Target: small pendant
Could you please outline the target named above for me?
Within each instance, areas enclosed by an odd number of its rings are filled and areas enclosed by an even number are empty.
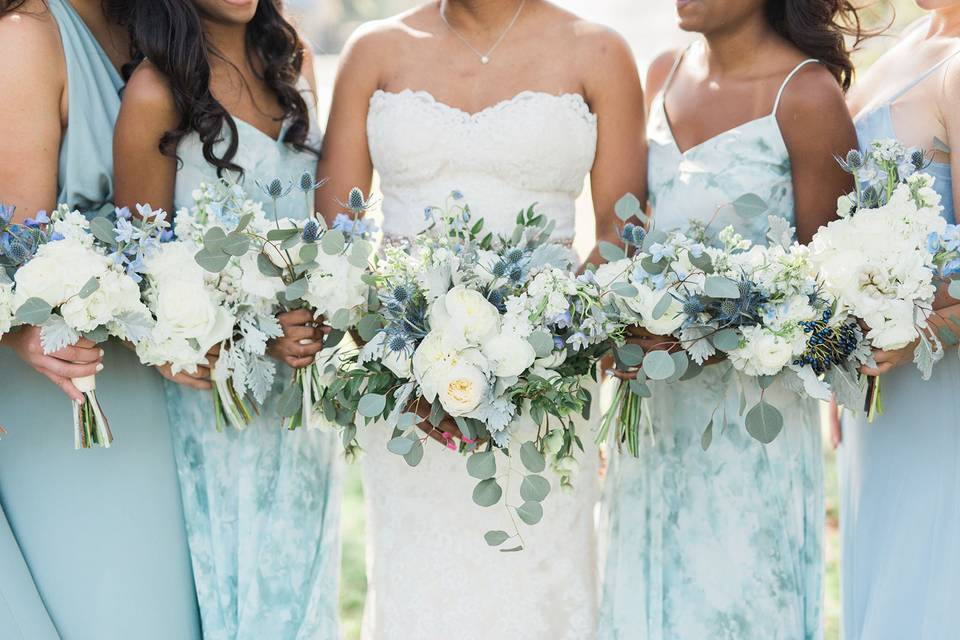
[[[490,59],[488,56],[485,55],[480,58],[481,63],[485,65],[489,63]]]

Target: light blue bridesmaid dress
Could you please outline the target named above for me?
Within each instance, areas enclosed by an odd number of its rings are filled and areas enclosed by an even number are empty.
[[[736,388],[720,380],[731,365],[723,362],[706,367],[699,376],[683,382],[654,384],[647,410],[652,419],[652,431],[637,460],[625,454],[616,457],[608,481],[610,524],[599,637],[604,639],[641,640],[806,640],[821,636],[821,543],[823,519],[821,443],[817,405],[775,385],[764,396],[782,411],[786,425],[772,445],[761,445],[746,432]],[[724,132],[688,150],[680,151],[670,129],[663,99],[682,56],[653,104],[648,128],[650,201],[657,229],[683,228],[689,220],[707,221],[717,215],[710,229],[715,233],[729,224],[753,242],[765,242],[767,216],[743,219],[727,204],[749,192],[766,200],[771,213],[794,223],[794,205],[790,159],[775,116],[783,89],[803,63],[785,79],[770,114]],[[713,440],[708,450],[701,449],[701,434],[714,414]],[[746,388],[749,405],[757,402],[757,390]]]
[[[105,345],[104,371],[97,375],[98,395],[117,438],[110,449],[73,450],[71,402],[56,387],[7,350],[0,350],[0,422],[10,432],[0,443],[0,638],[7,640],[46,640],[62,637],[71,640],[191,640],[201,635],[161,378],[153,370],[139,365],[134,354],[114,343]],[[59,27],[68,76],[69,123],[61,144],[58,200],[89,212],[112,201],[112,133],[120,102],[121,78],[82,20],[66,0],[47,0],[46,4]]]
[[[843,632],[845,640],[941,640],[960,637],[960,362],[954,345],[935,367],[931,380],[924,382],[916,368],[906,363],[882,377],[884,413],[869,424],[863,416],[846,415],[840,452]],[[891,108],[905,94],[943,68],[949,57],[896,93],[891,99],[857,118],[856,125],[861,146],[866,147],[875,139],[897,138]],[[934,188],[941,194],[946,219],[955,221],[950,165],[934,163],[925,170],[936,177]]]
[[[272,402],[291,381],[292,370],[280,365],[273,393],[252,423],[242,433],[228,426],[218,433],[210,394],[167,382],[167,404],[174,427],[174,440],[191,552],[205,638],[209,640],[296,640],[338,638],[338,611],[340,474],[340,446],[333,431],[285,430]],[[273,207],[254,181],[297,180],[304,171],[316,174],[317,156],[297,151],[276,139],[235,117],[240,139],[234,162],[245,169],[243,180],[250,197],[263,201],[269,217]],[[218,173],[203,157],[199,137],[194,133],[181,140],[177,152],[181,162],[176,178],[174,208],[192,206],[191,192],[203,182],[215,183]],[[279,215],[302,219],[308,215],[305,198],[297,191],[281,201]],[[314,125],[313,144],[317,146],[319,135]]]

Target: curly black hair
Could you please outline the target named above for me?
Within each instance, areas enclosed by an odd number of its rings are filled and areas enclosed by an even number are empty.
[[[210,57],[217,54],[205,35],[199,11],[192,0],[128,0],[129,15],[126,21],[135,53],[133,61],[123,69],[127,79],[139,63],[147,58],[167,79],[180,120],[176,128],[166,132],[159,142],[159,149],[166,155],[175,156],[178,142],[192,131],[199,135],[205,160],[217,168],[218,176],[229,170],[242,174],[244,169],[233,161],[238,149],[239,139],[236,122],[210,91],[211,72]],[[282,142],[298,150],[319,154],[307,141],[310,130],[309,109],[298,87],[304,59],[304,45],[295,28],[284,18],[281,0],[260,0],[255,14],[246,31],[246,48],[267,87],[276,96],[287,124]],[[214,147],[223,137],[224,126],[230,131],[226,148],[220,155]]]

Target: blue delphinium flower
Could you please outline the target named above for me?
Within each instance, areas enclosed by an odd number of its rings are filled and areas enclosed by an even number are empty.
[[[136,230],[129,220],[128,218],[118,218],[115,227],[115,236],[118,243],[129,243],[134,241]]]
[[[50,218],[45,210],[39,210],[35,217],[25,219],[25,225],[30,228],[38,228],[50,222]]]
[[[960,225],[948,225],[941,239],[944,248],[950,251],[954,251],[960,249]]]
[[[587,335],[581,331],[577,331],[567,338],[567,343],[572,347],[574,351],[578,351],[589,346],[589,339]]]
[[[671,246],[660,243],[655,243],[650,246],[649,251],[651,258],[654,263],[658,263],[665,258],[667,258],[672,261],[676,259],[675,249]]]
[[[9,224],[15,212],[16,206],[8,206],[0,203],[0,219],[5,225]]]

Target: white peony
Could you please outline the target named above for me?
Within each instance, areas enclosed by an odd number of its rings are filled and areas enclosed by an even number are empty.
[[[489,361],[495,375],[502,378],[519,376],[532,365],[537,356],[530,342],[513,334],[502,332],[487,341],[482,348],[483,353]]]
[[[460,360],[453,367],[444,370],[437,389],[437,395],[444,409],[449,415],[454,417],[466,415],[477,409],[481,402],[487,397],[490,386],[487,376],[480,368],[464,360]]]
[[[453,288],[431,305],[429,318],[432,329],[441,331],[449,337],[466,345],[481,345],[498,333],[500,326],[500,313],[480,292],[461,286]]]

